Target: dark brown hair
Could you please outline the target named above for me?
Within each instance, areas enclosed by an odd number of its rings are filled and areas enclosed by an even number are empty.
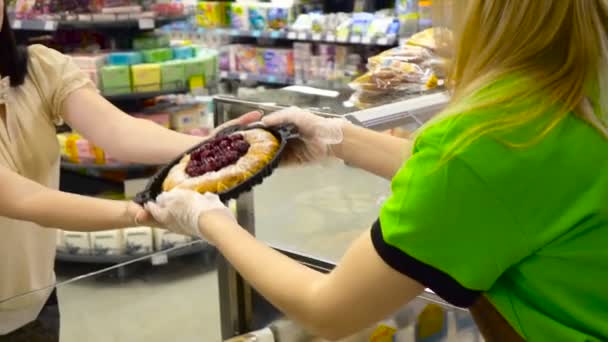
[[[18,45],[11,27],[6,7],[5,5],[3,22],[1,27],[0,36],[0,75],[3,77],[10,76],[10,83],[12,87],[23,85],[27,72],[28,60],[27,47]]]

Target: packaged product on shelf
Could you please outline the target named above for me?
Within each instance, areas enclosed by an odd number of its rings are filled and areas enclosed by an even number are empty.
[[[154,250],[153,236],[153,232],[152,228],[148,227],[136,227],[132,228],[128,228],[123,230],[124,237],[126,249],[126,254],[131,255],[135,255],[152,253]]]
[[[160,91],[161,87],[161,65],[157,63],[152,63],[148,64],[140,64],[131,66],[132,82],[134,92],[151,92]]]
[[[185,74],[186,80],[188,80],[193,77],[196,76],[200,76],[204,74],[205,68],[205,61],[203,58],[195,57],[196,58],[186,59],[188,60],[183,60],[185,70]]]
[[[101,83],[104,95],[124,94],[131,93],[132,89],[130,70],[129,66],[121,66],[107,65],[101,68]]]
[[[107,231],[103,231],[95,232],[90,233],[91,245],[93,254],[98,255],[124,255],[126,251],[126,246],[122,231],[123,230],[111,230]]]
[[[196,18],[197,22],[200,27],[209,28],[223,27],[229,24],[229,19],[227,11],[228,4],[224,2],[214,2],[204,1],[198,3],[197,8]]]
[[[268,48],[266,49],[258,49],[258,53],[259,59],[262,63],[258,67],[258,72],[262,74],[280,76],[294,76],[293,59],[293,50],[287,49]]]
[[[106,61],[106,54],[91,54],[87,55],[83,54],[74,54],[70,55],[74,63],[80,68],[86,70],[95,70],[99,69],[105,65]]]
[[[62,133],[57,135],[58,140],[61,150],[61,155],[73,163],[87,163],[104,164],[105,162],[104,151],[95,146],[78,134],[74,133]]]
[[[194,50],[192,46],[181,46],[177,47],[173,47],[173,58],[176,59],[186,59],[193,58],[194,56]]]
[[[80,232],[64,231],[63,235],[64,239],[65,247],[65,252],[70,254],[77,255],[86,255],[90,254],[91,248],[90,237],[89,233],[85,232]]]
[[[240,3],[236,2],[231,5],[230,12],[230,24],[232,28],[245,31],[250,29],[249,20],[248,5],[244,3]]]
[[[142,63],[143,59],[141,52],[115,52],[107,55],[107,62],[109,65],[120,66],[127,66]]]
[[[291,21],[291,15],[292,11],[291,7],[282,7],[274,5],[267,10],[268,21],[267,24],[270,29],[278,30],[283,29],[287,27]]]
[[[132,46],[133,44],[133,49],[138,50],[156,49],[161,48],[166,48],[170,46],[170,40],[168,35],[160,34],[143,34],[133,38]]]
[[[268,26],[267,20],[269,8],[266,3],[255,3],[251,2],[253,3],[248,3],[248,11],[249,23],[250,29],[255,30],[265,30]]]
[[[170,110],[170,114],[171,128],[176,131],[185,133],[190,130],[200,128],[201,126],[201,106],[193,105],[183,105]]]
[[[175,90],[182,89],[187,86],[187,81],[184,61],[180,60],[174,60],[161,63],[161,86],[162,90]]]
[[[309,79],[309,75],[312,55],[312,44],[308,43],[300,43],[296,42],[293,44],[294,58],[294,68],[295,84],[304,84]]]
[[[154,236],[155,250],[160,251],[172,248],[178,246],[186,244],[194,240],[192,237],[187,236],[174,233],[168,230],[158,228],[154,228]]]
[[[361,36],[368,32],[369,27],[375,18],[373,14],[369,13],[354,13],[353,15],[351,27],[351,32],[352,34]]]
[[[258,71],[259,63],[257,51],[257,46],[240,45],[232,49],[232,51],[235,55],[234,59],[236,64],[235,70],[236,72],[256,74]]]
[[[143,60],[146,63],[160,63],[168,61],[173,59],[173,49],[169,48],[162,48],[158,49],[145,50],[143,52],[142,50]]]
[[[439,79],[442,75],[442,63],[430,48],[421,45],[434,46],[435,44],[429,41],[427,37],[432,37],[432,33],[422,32],[415,45],[406,45],[389,50],[368,59],[368,72],[354,81],[349,85],[356,91],[351,100],[359,107],[367,107],[391,102],[406,95],[419,93],[435,88],[441,83]]]

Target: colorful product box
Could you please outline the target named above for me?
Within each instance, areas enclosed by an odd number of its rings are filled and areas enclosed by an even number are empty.
[[[133,48],[136,50],[146,50],[151,49],[166,48],[170,46],[170,38],[166,35],[158,35],[153,34],[149,35],[144,35],[133,38]]]
[[[294,75],[293,58],[293,51],[290,49],[272,49],[258,49],[258,58],[262,61],[260,73],[269,75],[292,76]]]
[[[230,24],[232,28],[240,30],[249,30],[250,26],[249,22],[249,18],[248,5],[243,3],[232,3],[230,11]]]
[[[194,57],[194,51],[193,47],[189,46],[180,46],[182,47],[177,47],[173,48],[173,55],[174,59],[189,59]]]
[[[185,70],[185,74],[186,80],[189,80],[191,77],[204,75],[205,68],[205,64],[204,60],[198,57],[196,58],[189,59],[187,60],[183,60],[183,62]]]
[[[152,63],[148,64],[141,64],[135,65],[131,67],[133,90],[136,92],[149,92],[160,91],[161,87],[161,68],[160,64],[156,63]]]
[[[112,53],[107,56],[107,63],[110,65],[122,66],[129,65],[138,64],[142,63],[143,59],[142,58],[142,54],[138,52],[115,52],[117,53]]]
[[[144,63],[160,63],[168,61],[173,59],[173,50],[169,48],[162,48],[158,49],[145,50],[142,52]]]
[[[213,28],[226,26],[229,22],[227,10],[228,6],[226,2],[211,2],[205,1],[198,3],[196,17],[198,25],[205,28]]]
[[[235,46],[233,49],[235,64],[235,72],[252,73],[258,73],[258,68],[262,69],[263,68],[258,56],[258,49],[254,46],[240,45],[242,46]]]
[[[186,72],[185,65],[184,61],[178,60],[170,61],[161,64],[161,88],[164,90],[172,90],[183,89],[187,84]]]
[[[101,80],[103,92],[106,95],[110,95],[131,93],[132,87],[131,81],[130,70],[129,66],[104,66],[101,70]]]

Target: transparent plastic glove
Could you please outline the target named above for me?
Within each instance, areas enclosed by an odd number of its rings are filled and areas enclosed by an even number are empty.
[[[216,194],[207,193],[202,195],[194,191],[181,189],[176,189],[161,194],[156,201],[147,203],[145,207],[162,226],[176,233],[204,238],[200,232],[199,219],[202,214],[212,211],[218,211],[236,221],[233,216],[231,211],[222,203]]]
[[[262,121],[266,126],[273,126],[285,124],[294,124],[298,129],[300,137],[298,140],[292,141],[287,145],[281,162],[288,165],[320,162],[331,157],[335,157],[332,147],[341,143],[344,139],[342,127],[349,121],[338,118],[324,118],[296,107],[291,107],[286,109],[273,113],[263,118]]]

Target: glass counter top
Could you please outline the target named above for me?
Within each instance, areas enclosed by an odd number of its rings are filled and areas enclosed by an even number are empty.
[[[352,241],[371,226],[378,217],[380,207],[383,201],[390,193],[390,182],[360,170],[345,165],[336,160],[329,165],[279,169],[261,185],[255,189],[255,202],[256,237],[276,247],[301,253],[332,262],[338,261]]]

